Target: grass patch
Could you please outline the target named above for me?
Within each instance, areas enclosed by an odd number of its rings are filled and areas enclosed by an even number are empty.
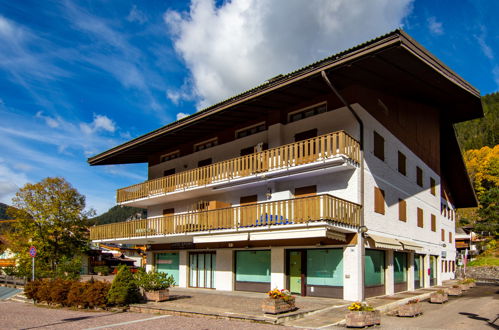
[[[468,263],[468,266],[472,267],[475,266],[499,266],[499,258],[494,256],[479,256],[474,260]]]

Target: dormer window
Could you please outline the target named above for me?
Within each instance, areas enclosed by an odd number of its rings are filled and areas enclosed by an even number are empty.
[[[167,154],[161,156],[160,158],[160,162],[165,162],[179,157],[180,155],[179,149],[175,151],[171,152]]]
[[[216,138],[212,138],[214,139],[207,140],[200,143],[194,145],[194,152],[195,152],[210,148],[215,146],[218,145],[218,139]]]
[[[326,112],[327,112],[327,103],[321,103],[323,104],[316,105],[290,113],[288,116],[288,122],[293,122],[310,117],[316,115]]]

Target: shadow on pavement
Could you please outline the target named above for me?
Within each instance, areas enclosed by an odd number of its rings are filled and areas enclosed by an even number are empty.
[[[489,326],[495,329],[499,329],[499,326],[494,323],[499,319],[499,313],[497,316],[495,320],[493,321],[492,321],[488,318],[482,317],[477,314],[472,313],[460,312],[459,313],[459,314],[467,316],[467,317],[472,319],[486,322],[488,326]]]

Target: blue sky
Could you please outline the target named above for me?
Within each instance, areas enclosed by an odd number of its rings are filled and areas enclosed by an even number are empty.
[[[285,73],[402,26],[408,33],[455,71],[485,94],[499,91],[499,22],[496,17],[499,12],[499,1],[355,0],[306,0],[176,1],[130,1],[126,0],[64,1],[22,1],[0,0],[0,202],[8,203],[17,189],[28,182],[36,182],[48,176],[63,176],[87,197],[87,205],[101,213],[114,205],[116,189],[146,180],[146,166],[142,164],[91,167],[85,162],[88,157],[143,134],[232,95],[254,86],[280,73]]]

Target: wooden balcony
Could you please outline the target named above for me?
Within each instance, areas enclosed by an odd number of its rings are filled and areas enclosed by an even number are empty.
[[[204,186],[213,183],[250,176],[255,174],[294,167],[301,165],[325,160],[340,155],[344,155],[356,163],[360,163],[360,152],[359,143],[342,130],[310,139],[247,155],[163,177],[117,190],[117,202],[120,203],[186,189]]]
[[[95,226],[90,228],[90,240],[99,240],[155,236],[225,230],[242,230],[260,227],[277,226],[283,226],[295,224],[302,224],[317,221],[324,221],[356,227],[360,222],[360,205],[325,194],[315,196],[268,202],[219,209],[207,211],[202,211],[117,223]]]

